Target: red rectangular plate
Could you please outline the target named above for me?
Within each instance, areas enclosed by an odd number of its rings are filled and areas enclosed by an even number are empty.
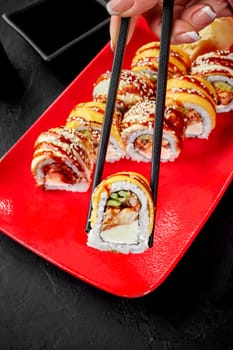
[[[0,229],[7,235],[25,247],[74,276],[109,293],[130,298],[142,296],[152,291],[161,284],[181,259],[216,206],[232,179],[233,151],[233,122],[232,113],[218,115],[216,127],[207,140],[185,140],[184,149],[179,158],[174,162],[161,164],[157,205],[156,221],[153,247],[141,254],[135,255],[131,254],[127,255],[99,251],[87,246],[85,229],[90,193],[73,193],[58,191],[43,191],[36,187],[30,171],[34,142],[38,135],[49,128],[63,125],[70,111],[76,103],[92,100],[93,83],[101,73],[111,68],[113,55],[108,44],[75,80],[65,90],[0,161]],[[143,44],[155,39],[143,21],[139,20],[134,39],[127,48],[123,67],[128,69],[136,49]],[[142,164],[130,161],[122,160],[115,163],[105,163],[104,176],[122,170],[132,170],[140,172],[148,178],[150,174],[150,164]]]

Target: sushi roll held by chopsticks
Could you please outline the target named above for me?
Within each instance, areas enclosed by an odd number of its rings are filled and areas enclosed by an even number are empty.
[[[130,253],[143,253],[149,246],[149,239],[153,231],[154,213],[154,207],[149,184],[146,178],[140,174],[133,172],[120,172],[111,175],[102,181],[95,189],[92,195],[92,210],[90,220],[91,228],[88,235],[87,245],[102,251],[110,251],[127,254]]]

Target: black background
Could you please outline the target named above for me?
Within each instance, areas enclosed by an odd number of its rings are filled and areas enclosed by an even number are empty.
[[[0,350],[37,350],[42,349],[75,350],[80,349],[125,350],[181,350],[233,350],[233,189],[231,184],[214,212],[188,251],[178,265],[164,283],[152,293],[144,297],[136,299],[121,298],[106,293],[78,280],[28,251],[4,235],[0,233]],[[85,49],[74,48],[51,64],[42,60],[40,56],[33,50],[25,40],[0,18],[0,40],[2,44],[0,64],[0,157],[4,154],[64,89],[98,50],[109,38],[107,26],[102,33],[96,34],[98,44],[91,52],[89,42]],[[0,15],[34,2],[28,0],[0,0]],[[89,15],[77,10],[77,17]],[[43,19],[39,29],[43,34]],[[65,0],[64,5],[69,6],[69,1]]]

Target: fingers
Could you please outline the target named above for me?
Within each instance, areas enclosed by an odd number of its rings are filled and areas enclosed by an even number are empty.
[[[173,30],[172,39],[173,43],[192,42],[189,38],[192,37],[193,41],[198,40],[198,36],[196,34],[204,28],[213,22],[216,17],[220,17],[229,16],[233,14],[231,6],[228,1],[220,0],[211,1],[205,0],[206,1],[199,0],[201,1],[190,1],[184,9],[180,14],[179,18],[175,21]]]
[[[118,15],[122,15],[125,11],[129,10],[134,4],[134,1],[132,0],[127,0],[123,1],[119,0],[110,0],[107,4],[106,6],[107,10],[108,11],[110,15],[114,16]]]
[[[233,13],[233,0],[203,0],[195,1],[197,0],[192,0],[188,2],[188,6],[186,7],[191,7],[196,4],[198,4],[204,6],[204,7],[207,6],[212,9],[212,11],[216,13],[216,17],[220,17],[231,16]]]
[[[173,31],[172,29],[171,42],[172,44],[191,43],[199,40],[200,38],[198,32],[206,26],[210,24],[216,17],[215,11],[209,6],[205,3],[194,1],[192,6],[192,1],[186,1],[186,6],[184,1],[177,2],[174,8]],[[145,15],[147,21],[150,27],[159,39],[160,38],[161,22],[161,14],[159,17],[155,17],[151,11],[148,11]]]
[[[116,44],[118,33],[119,32],[120,20],[121,18],[118,16],[112,15],[110,19],[110,25],[109,29],[110,33],[110,44],[113,51],[114,51]]]
[[[110,15],[120,15],[123,17],[134,17],[144,13],[156,5],[159,1],[160,0],[146,0],[148,1],[140,0],[142,1],[134,0],[111,0],[107,3],[106,7]]]
[[[127,43],[129,42],[133,34],[136,23],[137,16],[142,13],[149,8],[151,8],[157,0],[138,1],[136,0],[110,0],[107,4],[106,8],[111,16],[110,23],[110,31],[111,47],[113,51],[115,48],[119,30],[120,22],[120,17],[131,17],[129,29],[127,39]]]
[[[120,24],[121,17],[119,16],[111,16],[110,23],[110,37],[111,39],[110,44],[113,51],[114,51],[116,46],[118,35]],[[130,19],[130,23],[127,38],[127,43],[129,42],[133,34],[135,28],[137,17],[133,17]]]
[[[187,22],[183,20],[178,19],[174,19],[173,26],[171,38],[171,42],[172,44],[191,43],[199,40],[200,38],[199,34],[196,32],[192,25]],[[161,32],[160,34],[161,28],[161,18],[157,18],[150,21],[149,20],[147,21],[151,29],[160,40],[160,38]]]
[[[208,25],[216,18],[216,14],[214,10],[210,6],[203,4],[196,4],[191,6],[187,7],[181,12],[179,17],[174,22],[172,36],[171,40],[175,43],[179,44],[184,42],[189,43],[199,40],[199,31]]]
[[[184,10],[181,15],[181,19],[191,24],[196,31],[199,31],[212,22],[215,18],[216,17],[216,13],[213,8],[207,5],[203,4],[195,4],[197,5],[190,6],[185,9]]]
[[[181,16],[185,10],[184,4],[183,6],[184,0],[181,6],[180,4],[175,4],[174,11],[173,21],[173,25],[171,39],[171,43],[174,44],[187,43],[191,43],[196,41],[200,39],[197,28],[198,27],[193,25],[190,19],[191,15],[190,12],[183,17]],[[162,11],[162,7],[158,5],[153,11],[149,11],[146,13],[144,15],[148,24],[157,37],[160,39],[161,23]],[[205,22],[212,22],[214,15],[209,18],[209,16],[207,21],[205,18]],[[203,6],[199,4],[199,7],[196,7],[195,10],[197,12]],[[154,16],[154,13],[158,14],[158,16]]]
[[[233,15],[233,0],[176,0],[174,8],[174,14],[173,27],[171,39],[172,44],[191,43],[200,39],[198,32],[208,25],[217,17],[229,16]],[[135,25],[136,19],[138,15],[142,14],[145,18],[148,24],[157,37],[160,38],[162,5],[163,1],[157,0],[110,0],[107,5],[107,10],[112,16],[110,24],[110,33],[112,46],[113,50],[116,44],[119,27],[120,17],[133,17],[131,23],[128,35],[128,41],[131,39]]]

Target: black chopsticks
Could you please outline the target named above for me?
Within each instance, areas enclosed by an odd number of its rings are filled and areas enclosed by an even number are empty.
[[[167,78],[169,58],[170,44],[170,40],[172,25],[173,12],[174,4],[174,0],[164,0],[163,4],[162,21],[161,31],[160,48],[159,60],[158,73],[158,77],[156,91],[156,98],[155,115],[154,128],[153,141],[152,158],[150,179],[150,183],[154,205],[155,211],[156,215],[156,207],[158,188],[159,173],[160,167],[161,148],[163,129],[163,122],[165,105],[166,91]],[[154,231],[150,237],[149,246],[152,247],[154,238]]]
[[[155,214],[156,214],[156,208],[158,188],[158,183],[160,167],[161,148],[163,129],[163,123],[165,104],[168,69],[170,46],[170,39],[172,27],[174,0],[164,0],[163,3],[162,22],[161,31],[160,48],[157,85],[156,90],[156,100],[155,115],[153,139],[152,157],[150,179],[150,185],[152,193]],[[120,28],[113,63],[105,113],[100,142],[99,146],[92,188],[92,194],[96,186],[101,182],[110,133],[113,115],[115,106],[115,102],[124,54],[130,19],[128,18],[121,18]],[[86,232],[90,232],[90,219],[92,208],[92,202],[90,199],[86,228]],[[153,247],[154,235],[154,228],[149,240],[149,247]],[[154,225],[155,223],[155,215],[154,214]]]
[[[117,43],[116,48],[114,52],[114,56],[112,68],[107,99],[105,112],[100,141],[97,157],[92,187],[92,194],[96,186],[101,182],[103,172],[105,159],[110,135],[111,128],[115,105],[116,96],[118,87],[122,64],[125,50],[130,18],[121,18],[121,20]],[[92,208],[92,201],[90,201],[87,220],[86,227],[86,232],[90,232],[90,219]]]

